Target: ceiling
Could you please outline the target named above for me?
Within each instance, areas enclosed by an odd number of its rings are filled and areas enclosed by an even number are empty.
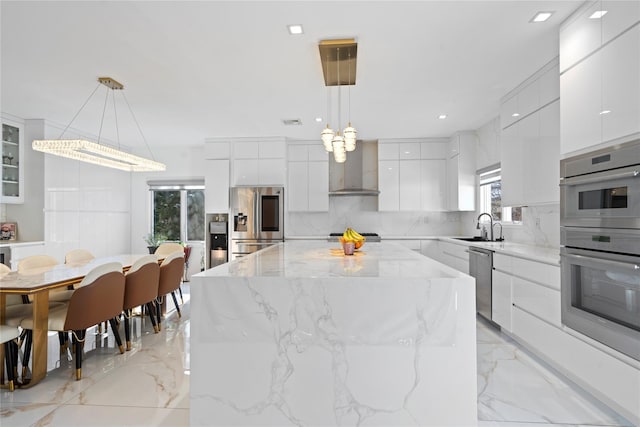
[[[301,139],[317,139],[325,123],[315,122],[315,117],[327,118],[328,91],[323,82],[318,46],[320,39],[355,38],[358,43],[357,84],[351,88],[351,120],[363,139],[449,136],[457,130],[476,129],[498,115],[499,99],[558,54],[558,25],[582,4],[578,1],[356,1],[352,2],[304,1],[194,1],[67,1],[1,1],[1,111],[23,118],[43,118],[65,127],[96,87],[98,76],[109,76],[125,85],[124,93],[149,143],[153,146],[200,145],[206,138],[280,136]],[[106,91],[102,86],[71,126],[93,135],[98,134]],[[135,151],[144,144],[125,105],[116,103],[120,140]],[[112,101],[108,101],[101,137],[116,141]],[[546,23],[528,23],[537,11],[556,11]],[[348,90],[342,88],[341,125],[346,127]],[[337,87],[332,90],[332,127],[337,127]],[[287,24],[303,24],[304,35],[288,35]],[[301,119],[301,126],[284,126],[282,119]],[[444,121],[437,118],[441,113],[449,115]]]

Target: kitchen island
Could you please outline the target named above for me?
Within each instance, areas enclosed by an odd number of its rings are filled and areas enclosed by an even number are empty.
[[[191,366],[190,415],[191,425],[316,425],[475,425],[477,420],[476,367],[475,284],[472,278],[400,245],[388,243],[368,243],[352,256],[344,256],[338,243],[315,241],[292,241],[277,245],[193,276],[191,282]]]

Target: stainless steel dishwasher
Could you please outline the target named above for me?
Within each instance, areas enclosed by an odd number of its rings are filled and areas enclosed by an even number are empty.
[[[491,321],[492,319],[492,267],[493,251],[481,248],[473,247],[469,247],[469,274],[476,279],[476,309],[479,314]]]

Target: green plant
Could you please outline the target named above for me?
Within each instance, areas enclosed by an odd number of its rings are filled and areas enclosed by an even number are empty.
[[[162,234],[158,234],[148,233],[147,235],[143,236],[143,238],[147,244],[147,246],[158,246],[161,242],[166,240],[166,236]]]

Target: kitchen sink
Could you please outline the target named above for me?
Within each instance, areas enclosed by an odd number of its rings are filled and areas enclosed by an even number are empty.
[[[472,242],[493,243],[500,243],[504,240],[496,240],[492,241],[487,239],[484,239],[479,236],[475,236],[473,237],[455,237],[454,239],[463,241]]]
[[[459,240],[473,242],[486,242],[490,241],[479,236],[476,236],[472,237],[457,237],[453,239]]]

